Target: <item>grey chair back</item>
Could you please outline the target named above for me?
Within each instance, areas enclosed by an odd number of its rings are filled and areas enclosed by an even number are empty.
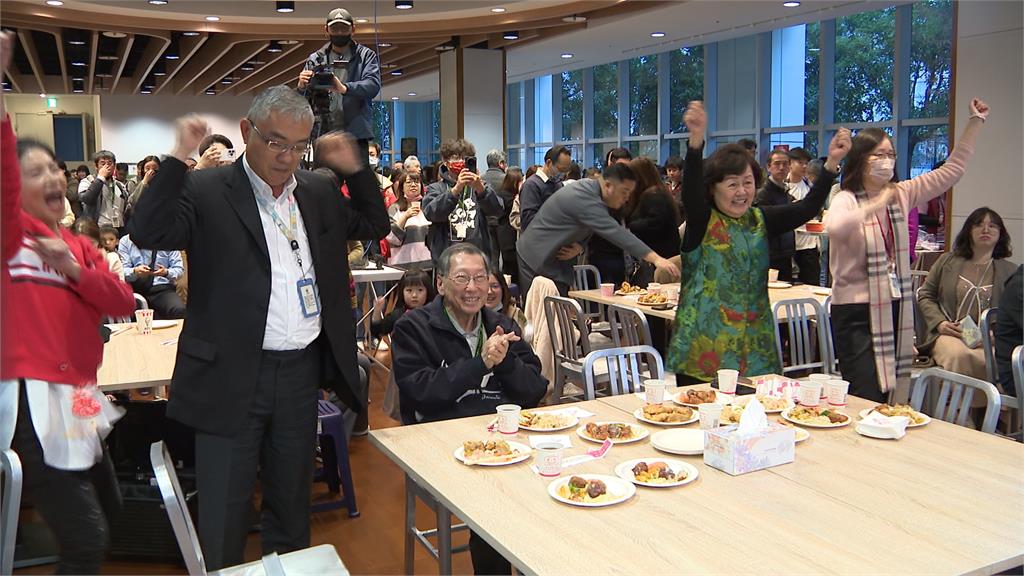
[[[652,337],[646,315],[638,308],[622,305],[612,304],[607,307],[607,314],[613,346],[615,348],[634,346],[653,346]]]
[[[831,339],[830,326],[825,319],[826,314],[821,304],[815,298],[797,298],[775,302],[773,306],[773,314],[775,321],[776,348],[783,374],[818,369],[828,373],[833,363],[830,357]],[[782,333],[782,324],[785,324],[788,337],[789,366],[784,363],[784,355]]]
[[[544,308],[548,332],[553,352],[554,366],[553,399],[556,403],[561,401],[566,381],[575,373],[577,380],[582,367],[582,359],[590,352],[589,333],[582,308],[576,300],[562,297],[550,296],[544,298]]]
[[[600,272],[594,265],[574,265],[573,270],[574,272],[572,290],[594,290],[599,289],[602,282]],[[582,301],[581,306],[585,312],[586,318],[593,322],[603,322],[605,315],[604,306],[596,302],[590,301]]]
[[[13,572],[19,512],[21,501],[23,478],[20,459],[14,451],[9,449],[1,449],[0,454],[0,507],[0,574],[12,574]]]
[[[1024,443],[1024,346],[1019,345],[1012,351],[1011,366],[1015,396],[1011,396],[1007,394],[1001,394],[1002,405],[1016,410],[1010,421],[1009,436]]]
[[[986,365],[986,376],[989,382],[994,383],[998,382],[998,378],[995,357],[994,340],[992,331],[997,321],[998,307],[992,307],[982,312],[979,323],[982,339],[982,346],[984,353]]]
[[[983,393],[986,399],[986,406],[981,426],[981,431],[994,434],[1000,411],[1001,401],[999,392],[993,384],[967,376],[938,368],[928,368],[922,372],[912,386],[910,403],[913,408],[945,421],[965,426],[970,415],[973,398],[976,391]],[[932,407],[923,407],[926,391],[935,387],[940,387]]]
[[[181,487],[173,466],[173,461],[165,445],[161,440],[151,445],[150,457],[158,487],[169,519],[188,572],[190,576],[205,576],[207,572],[198,536],[187,507],[186,496]]]
[[[585,388],[584,400],[592,400],[596,398],[596,384],[600,376],[594,365],[600,361],[607,361],[607,377],[610,395],[626,394],[641,391],[643,379],[664,379],[664,368],[661,356],[653,346],[643,345],[592,351],[584,358],[583,369]],[[645,372],[645,367],[650,370]]]
[[[835,350],[833,332],[831,321],[831,310],[832,296],[828,295],[821,305],[824,315],[822,322],[823,324],[824,335],[826,340],[826,352],[829,364],[828,364],[829,369],[825,371],[832,374],[840,374],[838,363],[838,359]]]

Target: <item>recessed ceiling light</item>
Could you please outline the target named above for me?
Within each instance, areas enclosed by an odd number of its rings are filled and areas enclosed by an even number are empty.
[[[367,23],[368,21],[368,19],[364,18],[359,18],[355,19],[356,24],[357,23]]]
[[[401,76],[402,74],[402,70],[398,69],[392,71],[389,73],[393,76]]]
[[[494,7],[496,8],[492,8],[489,10],[493,13],[502,13],[506,12],[506,8],[502,7]]]
[[[72,80],[76,82],[80,81],[84,81],[84,77],[80,76],[74,76],[73,75]]]
[[[45,4],[52,6],[61,6],[65,3],[61,0],[46,0]]]
[[[795,0],[791,0],[789,1],[783,2],[783,6],[788,8],[797,7],[801,5],[801,2]]]
[[[649,35],[653,38],[660,38],[665,37],[666,34],[663,32],[653,32]]]
[[[79,39],[73,39],[68,41],[69,46],[70,45],[81,46],[86,44],[85,40]]]
[[[141,94],[151,94],[152,92],[153,91],[149,88],[142,88],[140,91]]]
[[[391,97],[392,102],[393,101],[395,101],[399,100],[399,98],[398,96],[395,96]],[[40,96],[44,96],[46,95],[42,95]]]
[[[206,16],[205,19],[207,21],[214,22],[221,21],[220,17],[216,16]]]
[[[196,31],[184,31],[186,32],[182,32],[182,36],[191,37],[195,37],[200,35],[200,33]]]
[[[232,82],[233,81],[229,78],[225,78],[221,80],[220,83],[224,85],[230,85]]]
[[[586,22],[587,18],[585,16],[575,15],[570,16],[562,17],[562,21],[568,23],[579,23]]]
[[[412,97],[413,97],[417,95],[417,93],[415,92],[410,92],[406,95]]]
[[[508,40],[515,40],[519,39],[519,33],[515,31],[508,31],[503,34],[503,39]]]
[[[103,61],[116,61],[119,59],[118,56],[114,55],[99,55],[96,59]]]
[[[205,94],[208,95],[215,95],[216,93],[216,91],[213,87],[206,89]]]
[[[271,41],[267,49],[268,52],[273,53],[279,53],[283,51],[279,42],[275,41]]]
[[[71,91],[74,93],[84,93],[84,90],[85,89],[76,87]],[[5,90],[7,89],[5,86]]]
[[[299,43],[300,42],[298,40],[290,39],[287,40],[281,40],[280,39],[279,44],[284,45],[294,45]]]
[[[98,73],[94,75],[98,78],[111,78],[114,76],[110,73]]]
[[[123,38],[127,37],[127,34],[123,32],[110,31],[101,32],[103,36],[116,39]]]
[[[571,53],[563,53],[559,56],[563,59],[570,59],[574,57],[575,56]]]
[[[39,97],[42,98],[46,98],[46,93],[39,93]]]
[[[152,5],[164,5],[168,4],[168,0],[148,0],[148,3]]]
[[[247,71],[252,71],[256,68],[251,64],[247,63],[242,65],[239,69],[242,71],[249,72]]]
[[[276,0],[276,11],[280,13],[289,13],[294,12],[295,8],[295,2],[292,0]]]
[[[258,66],[265,65],[267,61],[263,61],[258,59],[255,59],[248,62],[254,66]]]
[[[399,10],[408,10],[413,8],[413,0],[395,0],[395,8]]]
[[[384,42],[385,43],[380,43],[379,46],[381,48],[387,48],[392,47],[392,43]]]
[[[165,50],[164,54],[164,58],[168,60],[178,60],[180,57],[179,43],[177,38],[172,35],[170,42]]]
[[[72,66],[75,66],[83,67],[87,66],[87,63],[81,60],[75,60],[71,62]]]

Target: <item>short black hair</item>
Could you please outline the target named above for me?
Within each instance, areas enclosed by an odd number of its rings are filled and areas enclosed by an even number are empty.
[[[673,168],[679,170],[683,170],[684,165],[684,161],[679,155],[674,155],[669,157],[666,161],[664,166],[666,170],[669,168]]]
[[[626,181],[627,180],[636,182],[637,178],[634,172],[628,165],[616,162],[612,162],[603,169],[602,173],[602,177],[606,180]]]
[[[611,150],[606,157],[606,164],[612,164],[620,160],[632,160],[632,156],[628,148],[618,147]]]
[[[93,155],[93,159],[94,165],[98,165],[98,162],[103,159],[109,159],[116,164],[116,157],[112,151],[106,150],[100,150]]]
[[[202,140],[198,148],[198,153],[201,157],[212,144],[217,143],[221,144],[228,149],[233,149],[234,147],[230,139],[223,135],[219,134],[210,134]]]
[[[748,138],[744,138],[737,141],[736,143],[744,148],[749,151],[756,151],[758,146],[756,141]]]
[[[810,162],[813,158],[808,151],[801,147],[796,147],[788,150],[788,156],[790,160],[794,160],[806,162]]]
[[[91,172],[87,165],[83,164],[81,164],[75,169],[75,173],[84,171],[87,175],[91,174]]]
[[[571,160],[571,152],[565,145],[556,145],[549,149],[545,154],[544,158],[545,162],[549,161],[555,164],[561,155],[569,155]]]
[[[568,179],[578,180],[582,178],[582,171],[581,167],[578,163],[572,162],[568,171],[567,176]]]

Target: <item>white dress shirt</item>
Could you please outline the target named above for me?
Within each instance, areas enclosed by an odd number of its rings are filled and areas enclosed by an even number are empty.
[[[796,232],[795,237],[795,250],[804,250],[818,248],[818,238],[816,235]],[[810,192],[811,186],[808,180],[804,179],[798,182],[788,184],[788,192],[796,201],[800,201]]]
[[[297,226],[296,237],[304,270],[300,271],[289,242],[267,211],[257,201],[257,206],[267,244],[271,266],[271,291],[263,342],[263,350],[296,350],[305,348],[317,338],[321,329],[321,319],[319,314],[309,318],[304,317],[297,287],[298,281],[304,277],[311,279],[315,287],[316,279],[306,231],[301,211],[297,209]],[[268,200],[286,226],[290,225],[290,202],[296,202],[293,193],[297,185],[294,174],[285,185],[283,193],[275,199],[269,186],[253,171],[243,155],[243,166],[253,188],[254,194]]]

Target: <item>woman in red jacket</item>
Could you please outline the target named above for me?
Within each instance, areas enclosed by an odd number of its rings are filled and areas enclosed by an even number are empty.
[[[0,372],[0,448],[12,447],[22,461],[25,490],[58,539],[60,558],[57,574],[97,574],[110,542],[106,515],[120,504],[113,468],[102,441],[120,414],[94,386],[103,346],[98,329],[104,315],[126,316],[135,308],[130,288],[114,276],[90,239],[76,236],[58,225],[63,213],[64,184],[53,153],[41,143],[16,142],[10,123],[0,103],[0,171],[0,224],[2,228],[2,265],[0,269],[2,336]],[[11,58],[11,36],[0,34],[0,76]]]

